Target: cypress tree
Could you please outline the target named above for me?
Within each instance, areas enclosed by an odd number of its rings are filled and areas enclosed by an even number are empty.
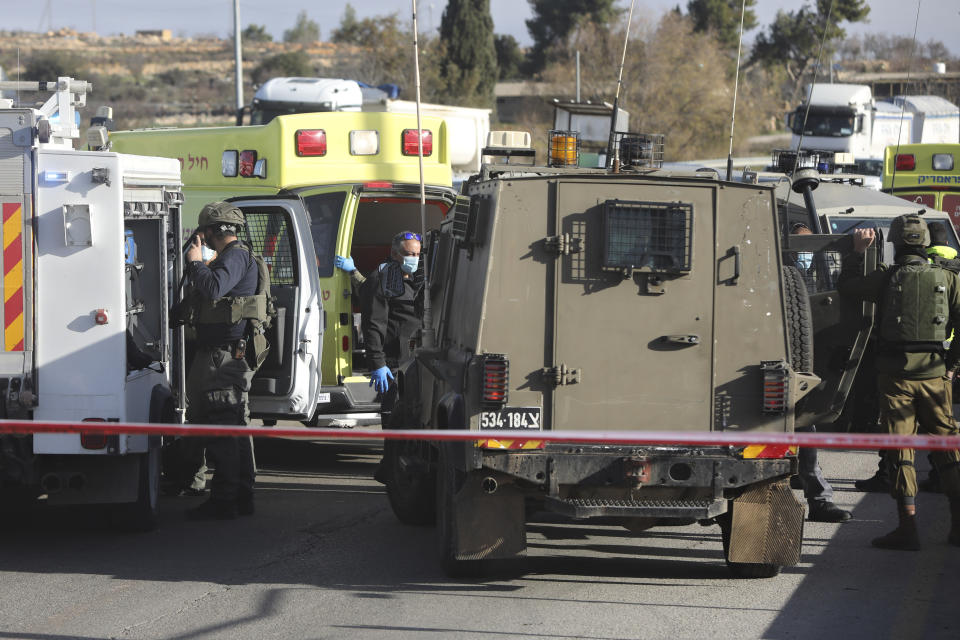
[[[498,77],[497,56],[489,0],[449,0],[443,14],[440,29],[440,37],[445,46],[445,54],[441,63],[441,76],[450,100],[455,103],[479,106],[492,106],[494,98],[494,87]]]

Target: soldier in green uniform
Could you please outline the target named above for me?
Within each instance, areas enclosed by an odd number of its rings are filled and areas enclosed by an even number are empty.
[[[265,356],[267,346],[263,332],[268,319],[269,275],[262,259],[237,238],[239,231],[246,223],[243,213],[236,207],[226,202],[215,202],[205,206],[200,212],[197,232],[186,254],[186,271],[191,285],[181,307],[180,319],[196,330],[196,351],[186,379],[187,421],[195,424],[246,425],[249,419],[248,394],[254,373]],[[207,444],[207,457],[212,459],[215,471],[210,488],[210,500],[187,512],[189,518],[196,519],[214,518],[229,519],[253,513],[254,467],[251,441],[249,437],[210,438]],[[201,242],[217,251],[217,257],[207,264],[202,261]]]
[[[895,265],[864,275],[861,256],[875,239],[874,229],[857,229],[854,235],[854,253],[844,259],[838,290],[844,295],[878,304],[878,346],[876,360],[881,421],[890,434],[911,435],[921,432],[937,435],[957,435],[958,431],[952,412],[952,380],[960,364],[960,340],[954,340],[948,353],[942,347],[954,327],[960,327],[960,276],[929,262],[926,252],[930,239],[927,225],[918,214],[907,214],[892,220],[888,239],[895,246]],[[892,495],[897,500],[899,523],[894,531],[871,542],[876,547],[901,550],[919,550],[920,543],[916,522],[915,496],[918,490],[912,449],[892,450],[886,460],[892,465]],[[950,501],[951,525],[948,542],[960,547],[960,454],[953,450],[933,453],[943,488]]]

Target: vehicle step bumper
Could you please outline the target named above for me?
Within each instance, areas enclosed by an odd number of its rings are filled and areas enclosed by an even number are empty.
[[[657,517],[709,519],[727,512],[727,500],[721,499],[682,500],[662,499],[633,500],[609,498],[563,498],[547,497],[544,502],[547,509],[574,518],[583,518],[605,516],[638,517]]]

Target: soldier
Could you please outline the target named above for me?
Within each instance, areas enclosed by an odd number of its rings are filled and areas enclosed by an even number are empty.
[[[411,353],[422,318],[422,279],[419,275],[419,262],[421,247],[421,236],[415,232],[405,231],[395,235],[392,241],[390,259],[379,266],[364,282],[361,289],[361,326],[371,371],[371,383],[381,397],[381,422],[385,427],[390,425],[391,413],[399,395],[394,374],[401,360]],[[383,463],[375,471],[374,478],[380,482],[386,482]]]
[[[248,393],[255,370],[267,352],[263,329],[268,317],[269,274],[261,258],[238,240],[237,233],[246,224],[242,211],[229,203],[215,202],[205,206],[199,214],[198,229],[186,254],[186,271],[190,281],[190,291],[183,302],[181,318],[196,329],[196,351],[187,378],[187,420],[194,424],[247,425],[249,417]],[[207,453],[215,468],[208,501],[188,511],[190,519],[228,519],[253,514],[254,466],[251,439],[246,437],[211,438],[207,444]],[[217,251],[217,257],[207,265],[202,260],[202,243]]]
[[[862,255],[876,237],[873,229],[857,229],[854,234],[854,254],[845,258],[838,288],[842,295],[878,303],[878,344],[876,361],[881,420],[889,434],[912,435],[919,431],[937,435],[957,435],[958,429],[952,414],[952,380],[960,364],[960,341],[954,341],[948,353],[942,347],[952,328],[960,326],[960,279],[956,274],[929,263],[925,249],[930,243],[928,226],[918,214],[905,214],[892,221],[889,238],[895,249],[895,264],[863,276]],[[919,550],[920,542],[916,524],[915,497],[918,491],[912,449],[892,450],[887,458],[892,467],[892,493],[897,502],[899,523],[895,531],[871,541],[875,547],[900,550]],[[951,526],[947,542],[960,547],[960,452],[953,450],[933,453],[943,488],[950,500]]]

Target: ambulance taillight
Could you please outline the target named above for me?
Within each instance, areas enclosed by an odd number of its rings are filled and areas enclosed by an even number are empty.
[[[934,154],[932,161],[932,169],[938,171],[952,171],[954,168],[954,159],[953,154],[945,153],[943,154]]]
[[[312,130],[298,130],[295,134],[295,148],[297,156],[306,157],[326,156],[327,151],[327,142],[325,130],[321,129],[314,129]]]
[[[419,156],[419,150],[417,129],[404,129],[402,133],[402,154],[406,156]],[[424,157],[432,155],[432,131],[424,129],[421,136],[423,153]]]
[[[375,130],[352,130],[349,134],[349,150],[351,155],[377,155],[379,152],[379,132]]]

